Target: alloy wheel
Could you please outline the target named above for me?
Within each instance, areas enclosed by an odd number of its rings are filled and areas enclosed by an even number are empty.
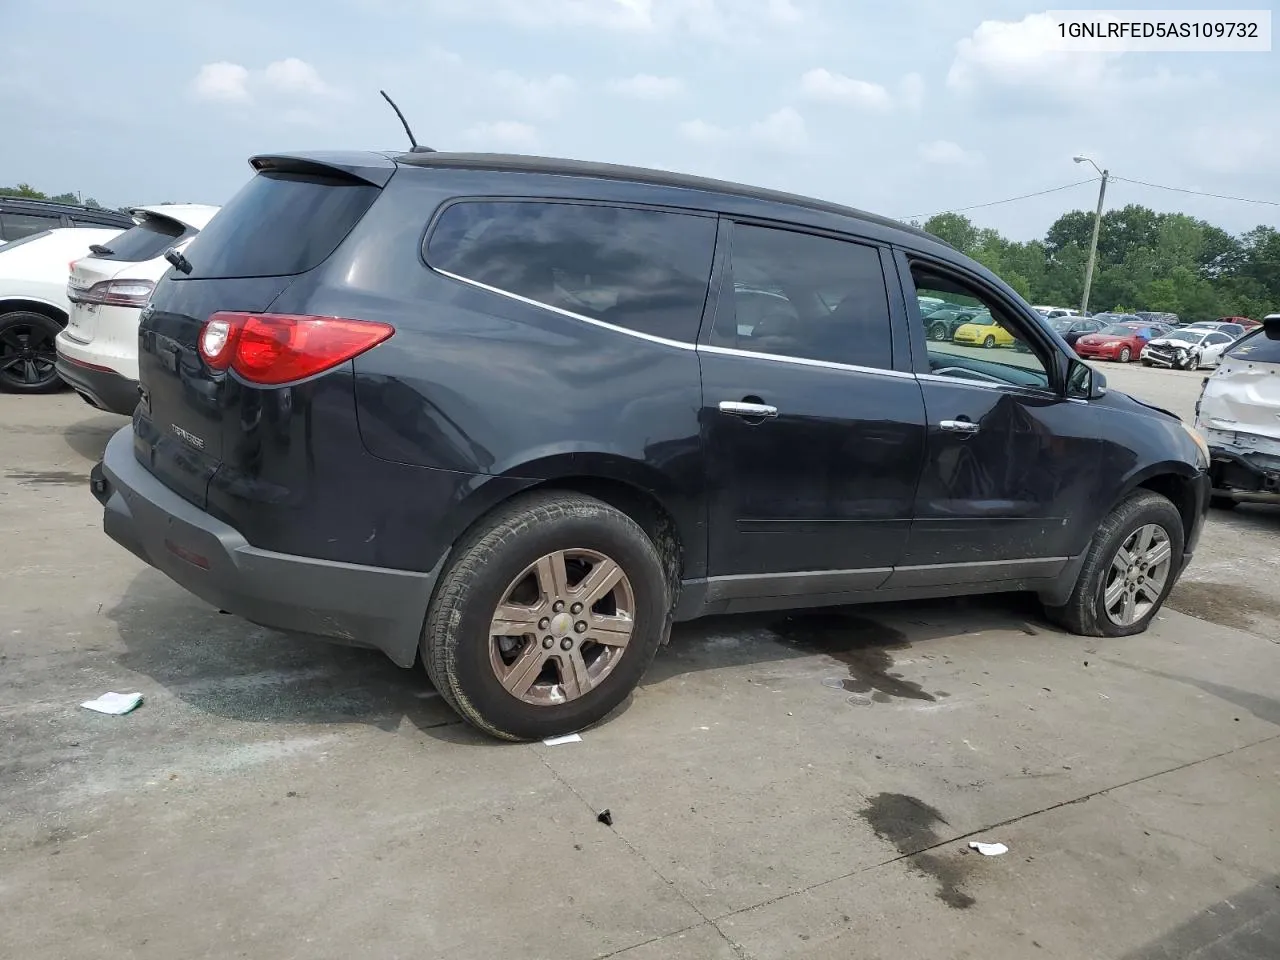
[[[633,633],[636,604],[633,588],[621,566],[601,552],[571,548],[545,555],[522,571],[507,588],[491,619],[489,643],[490,664],[498,681],[513,696],[526,703],[543,706],[560,705],[586,695],[612,673],[626,651]]]
[[[1108,618],[1117,626],[1128,627],[1147,616],[1159,601],[1172,569],[1173,560],[1171,542],[1168,532],[1158,524],[1146,524],[1133,531],[1122,543],[1111,563],[1104,586],[1103,603]]]
[[[0,333],[0,380],[7,381],[19,387],[32,387],[47,383],[55,378],[56,345],[54,339],[48,331],[32,324],[17,323],[10,325]]]
[[[1130,348],[1126,346],[1121,349],[1119,356],[1120,362],[1127,363],[1131,358],[1131,353]]]

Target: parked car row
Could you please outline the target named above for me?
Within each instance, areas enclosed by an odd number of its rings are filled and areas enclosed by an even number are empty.
[[[7,242],[0,246],[0,388],[15,392],[46,393],[70,384],[88,403],[107,411],[130,415],[137,403],[137,335],[139,314],[159,278],[169,267],[166,251],[183,249],[218,210],[214,206],[169,204],[133,208],[129,213],[0,197],[0,227]]]

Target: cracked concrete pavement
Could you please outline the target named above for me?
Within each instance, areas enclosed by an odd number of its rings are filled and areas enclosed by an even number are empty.
[[[376,653],[288,640],[208,608],[107,540],[84,477],[119,420],[64,396],[0,398],[0,520],[10,533],[0,586],[0,939],[11,956],[223,957],[728,958],[1273,958],[1280,954],[1280,650],[1273,601],[1280,511],[1257,507],[1214,517],[1176,605],[1213,620],[1168,610],[1144,636],[1106,642],[1063,635],[1042,621],[1034,602],[1013,597],[713,619],[680,627],[637,693],[610,721],[565,746],[495,744],[457,722],[417,671],[401,671]],[[1113,385],[1188,414],[1198,377],[1105,367]],[[94,715],[77,704],[108,690],[143,692],[145,704],[126,718]],[[1010,853],[992,859],[967,850],[968,839],[1003,841]]]

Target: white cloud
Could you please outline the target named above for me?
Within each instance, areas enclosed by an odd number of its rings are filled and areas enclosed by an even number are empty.
[[[877,112],[887,112],[892,108],[893,100],[887,89],[879,84],[856,79],[821,68],[814,68],[805,73],[801,79],[801,90],[808,98],[818,101],[846,105]]]
[[[227,102],[248,102],[251,98],[248,88],[249,71],[240,64],[224,61],[203,64],[191,85],[194,93],[199,99]]]
[[[696,143],[707,144],[723,141],[729,136],[729,131],[724,128],[699,119],[682,122],[679,126],[679,132],[686,139]]]
[[[778,23],[791,24],[800,22],[803,18],[802,13],[791,0],[769,0],[767,11],[770,18]]]
[[[677,77],[664,77],[647,74],[637,74],[632,77],[610,81],[609,88],[613,93],[637,99],[654,101],[668,99],[679,95],[685,91],[684,81]]]
[[[518,121],[507,121],[484,122],[473,125],[462,134],[462,139],[470,144],[489,149],[508,149],[524,151],[534,148],[538,141],[537,130],[532,125]]]
[[[766,118],[751,125],[750,134],[756,140],[772,148],[790,152],[800,151],[808,147],[808,133],[804,119],[793,107],[783,107]]]
[[[281,92],[311,95],[324,95],[330,92],[330,88],[321,78],[317,71],[307,62],[297,58],[288,58],[268,64],[263,73],[263,79],[267,85]]]
[[[981,154],[967,150],[952,141],[944,140],[936,140],[921,145],[918,152],[920,157],[927,163],[954,166],[973,165],[981,162]]]
[[[503,70],[493,75],[490,79],[497,96],[507,108],[522,115],[536,119],[549,119],[559,115],[565,99],[573,92],[575,86],[571,78],[562,74],[555,74],[546,78],[527,78],[511,71]]]
[[[908,109],[914,112],[920,110],[923,104],[925,89],[925,83],[920,74],[912,72],[904,76],[900,83],[899,97],[903,105]]]
[[[948,72],[947,84],[954,89],[969,90],[985,85],[1052,91],[1070,97],[1087,95],[1104,81],[1112,70],[1115,55],[1066,51],[1054,45],[1054,35],[1058,28],[1056,18],[1046,14],[1032,14],[1017,22],[985,20],[967,37],[958,41],[955,58]]]

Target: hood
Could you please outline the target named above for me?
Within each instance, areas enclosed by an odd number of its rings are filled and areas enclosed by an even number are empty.
[[[1188,342],[1184,340],[1166,337],[1158,337],[1148,342],[1153,346],[1171,347],[1175,348],[1190,349],[1197,345]]]

